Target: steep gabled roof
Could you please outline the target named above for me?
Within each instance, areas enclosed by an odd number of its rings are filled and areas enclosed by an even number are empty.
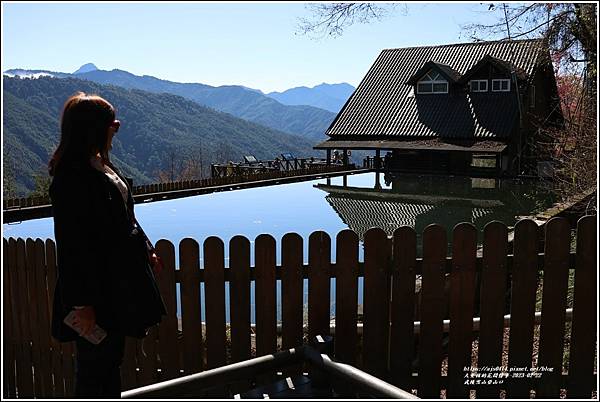
[[[420,69],[427,63],[433,61],[438,65],[446,65],[459,74],[464,75],[487,55],[496,59],[509,62],[530,77],[537,65],[548,52],[540,39],[533,40],[503,41],[455,44],[451,45],[417,47],[383,50],[373,64],[355,91],[325,133],[334,138],[374,136],[389,138],[433,138],[508,139],[518,123],[518,106],[514,92],[478,93],[458,92],[446,95],[414,95],[414,87],[405,84]]]

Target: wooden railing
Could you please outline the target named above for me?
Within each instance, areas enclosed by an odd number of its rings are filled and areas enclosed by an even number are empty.
[[[176,246],[167,240],[158,241],[156,247],[166,267],[157,279],[169,313],[143,342],[128,339],[122,371],[123,389],[130,389],[298,346],[306,336],[330,333],[330,305],[335,302],[335,358],[426,398],[439,398],[441,390],[451,398],[468,398],[472,389],[478,397],[499,397],[501,391],[511,398],[528,398],[533,389],[537,397],[558,398],[564,388],[568,397],[590,398],[596,382],[594,364],[596,345],[597,234],[596,217],[584,217],[578,222],[576,252],[571,253],[571,232],[566,218],[554,218],[545,225],[546,252],[538,254],[538,227],[532,220],[522,220],[515,225],[514,254],[508,255],[506,225],[494,221],[484,228],[483,257],[477,257],[476,227],[464,222],[453,229],[452,257],[447,257],[447,233],[440,225],[430,225],[423,232],[423,258],[416,258],[416,232],[407,226],[397,229],[390,240],[381,229],[371,229],[365,234],[364,261],[359,261],[359,237],[351,230],[343,230],[335,237],[336,263],[331,262],[332,239],[326,232],[313,232],[308,239],[308,261],[303,261],[304,240],[296,233],[285,234],[281,242],[281,265],[276,264],[276,239],[264,233],[254,241],[254,261],[251,265],[251,241],[239,235],[229,241],[229,267],[225,266],[224,242],[216,237],[208,237],[201,246],[195,239],[183,239],[178,246],[179,268],[175,267]],[[52,240],[4,239],[4,354],[4,397],[60,397],[72,395],[74,371],[73,344],[57,342],[50,337],[50,302],[57,274],[55,245]],[[474,364],[480,367],[505,367],[491,384],[481,385],[468,369]],[[357,332],[359,276],[364,279],[362,335]],[[535,322],[537,280],[543,271],[541,319],[539,327]],[[282,329],[278,339],[276,281],[281,281]],[[510,327],[504,331],[506,290],[511,288]],[[256,325],[251,328],[250,284],[254,283]],[[230,321],[225,320],[225,283],[229,283]],[[508,371],[515,367],[529,368],[533,366],[553,370],[544,372]],[[476,294],[480,299],[477,333],[473,325]],[[420,304],[419,333],[415,335],[415,305]],[[444,347],[444,319],[449,319],[448,348]],[[303,305],[304,279],[308,279],[308,306]],[[335,278],[336,301],[330,300],[331,278]],[[180,288],[181,321],[177,316],[177,284]],[[420,297],[415,294],[416,275],[420,275]],[[572,322],[566,324],[566,308],[572,307]],[[574,275],[574,289],[568,289],[570,274]],[[571,307],[566,296],[572,291],[573,301]],[[508,359],[503,361],[503,347],[508,350]],[[565,347],[565,330],[571,339]],[[533,361],[534,345],[540,345]],[[201,299],[206,313],[201,317]]]
[[[211,178],[219,178],[235,176],[245,176],[268,172],[291,171],[296,171],[301,170],[310,171],[314,169],[319,169],[324,166],[328,165],[327,159],[314,158],[299,158],[287,159],[265,160],[250,162],[243,162],[239,163],[231,162],[224,164],[211,164]]]
[[[346,171],[354,169],[354,165],[341,166],[343,165],[321,165],[310,167],[312,168],[284,171],[271,171],[232,177],[210,178],[184,181],[157,183],[135,186],[132,189],[134,195],[140,195],[171,191],[192,189],[240,183],[246,182],[307,175],[342,171]],[[49,196],[39,196],[35,197],[28,197],[7,199],[3,200],[3,209],[25,208],[39,206],[45,206],[51,204]]]
[[[352,170],[355,166],[346,166],[336,165],[324,166],[312,167],[309,169],[303,169],[287,171],[277,171],[275,170],[244,175],[202,179],[198,180],[162,183],[158,183],[147,185],[137,186],[133,188],[134,195],[138,195],[198,188],[217,186],[241,183],[253,181],[257,181],[306,175],[335,172]]]

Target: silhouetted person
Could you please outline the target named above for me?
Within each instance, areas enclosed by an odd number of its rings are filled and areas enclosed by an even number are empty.
[[[110,161],[108,153],[112,146],[112,140],[120,125],[112,105],[100,97],[78,93],[67,100],[62,113],[60,143],[49,164],[49,171],[53,179],[49,190],[52,203],[57,254],[58,276],[53,300],[52,335],[61,342],[76,341],[76,373],[75,396],[89,398],[119,398],[121,391],[120,372],[126,336],[141,338],[147,335],[147,329],[159,323],[166,311],[155,281],[152,267],[159,269],[160,262],[147,238],[135,220],[132,195],[127,181]],[[81,337],[90,334],[96,325],[106,331],[107,336],[97,345]],[[74,310],[74,324],[82,336],[63,323],[63,319]]]

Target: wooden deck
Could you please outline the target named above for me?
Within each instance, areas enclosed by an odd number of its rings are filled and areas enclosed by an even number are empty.
[[[150,192],[136,195],[133,196],[135,204],[179,198],[224,191],[228,191],[249,188],[255,188],[273,185],[291,183],[311,180],[342,175],[365,173],[371,171],[370,169],[351,169],[331,172],[323,172],[268,179],[254,180],[250,179],[246,181],[193,188]],[[51,217],[52,215],[51,205],[50,204],[21,207],[5,208],[3,212],[4,219],[2,223],[9,223]]]

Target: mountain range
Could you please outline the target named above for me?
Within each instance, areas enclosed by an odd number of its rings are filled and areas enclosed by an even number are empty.
[[[13,176],[16,195],[24,196],[34,189],[36,177],[46,175],[45,166],[59,139],[59,116],[66,98],[79,91],[97,94],[106,98],[116,107],[118,117],[123,124],[113,143],[113,161],[137,184],[157,182],[157,172],[167,170],[171,162],[181,165],[186,157],[201,161],[205,172],[211,163],[230,160],[239,161],[243,155],[253,154],[260,159],[271,159],[283,152],[290,152],[300,157],[318,154],[312,148],[314,141],[235,117],[201,105],[183,97],[166,93],[156,93],[112,85],[104,85],[74,77],[90,74],[90,71],[61,78],[49,77],[47,72],[37,70],[31,78],[3,77],[4,88],[3,97],[3,143],[5,182],[7,176]]]
[[[266,95],[285,105],[308,105],[324,109],[334,113],[338,113],[347,100],[351,95],[355,88],[351,85],[346,83],[334,84],[329,84],[324,83],[310,88],[304,86],[300,87],[292,88],[282,92],[271,92]]]
[[[71,77],[103,84],[115,85],[130,89],[138,89],[156,93],[168,93],[181,96],[202,105],[278,130],[302,136],[317,142],[326,138],[324,134],[336,115],[333,105],[342,103],[343,94],[351,94],[353,88],[348,84],[337,84],[333,85],[323,84],[311,89],[304,87],[291,89],[282,93],[272,93],[265,95],[261,91],[238,85],[228,85],[216,87],[199,83],[182,83],[164,80],[149,75],[139,76],[123,70],[115,69],[109,71],[97,69],[92,63],[88,63],[72,74],[52,71],[15,69],[5,71],[4,75],[36,78],[40,76],[49,76],[59,78]],[[327,105],[328,110],[313,105]]]

